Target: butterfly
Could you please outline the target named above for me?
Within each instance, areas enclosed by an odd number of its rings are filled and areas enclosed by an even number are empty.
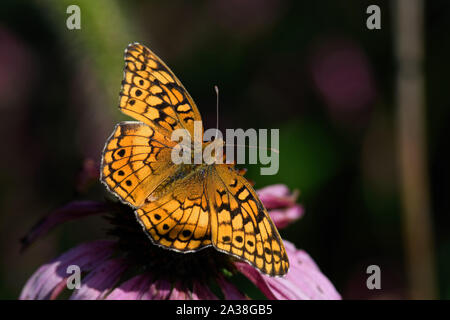
[[[170,156],[177,143],[170,138],[175,129],[186,129],[193,137],[195,121],[201,121],[199,110],[188,92],[167,65],[144,45],[133,43],[126,48],[124,56],[125,60],[124,76],[120,93],[119,110],[137,120],[118,123],[106,143],[102,155],[100,179],[105,186],[124,203],[133,207],[138,220],[153,243],[162,247],[184,253],[193,252],[212,246],[217,250],[244,260],[265,274],[273,276],[281,276],[287,273],[289,266],[288,258],[280,236],[269,215],[251,185],[243,176],[242,171],[227,163],[199,164],[175,164]]]

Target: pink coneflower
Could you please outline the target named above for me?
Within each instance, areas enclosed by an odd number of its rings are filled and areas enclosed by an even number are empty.
[[[79,245],[39,268],[29,279],[21,292],[20,299],[55,299],[68,296],[72,299],[150,300],[161,299],[248,299],[249,297],[240,286],[234,283],[233,279],[240,274],[249,280],[269,299],[340,299],[340,295],[306,252],[298,249],[290,242],[283,240],[291,263],[289,273],[283,278],[266,276],[248,264],[210,248],[194,253],[186,254],[166,250],[151,243],[136,220],[132,209],[122,204],[85,201],[70,203],[42,220],[23,240],[25,247],[60,223],[93,214],[107,214],[106,218],[110,220],[112,227],[109,233],[115,240],[99,240]],[[260,198],[269,211],[274,222],[278,228],[283,227],[297,219],[303,214],[303,208],[295,203],[296,197],[283,185],[274,185],[257,191]],[[68,266],[78,266],[83,274],[79,288],[68,290]]]

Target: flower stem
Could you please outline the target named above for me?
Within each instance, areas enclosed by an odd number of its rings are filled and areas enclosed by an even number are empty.
[[[423,70],[424,53],[423,46],[423,14],[424,4],[422,0],[397,0],[395,6],[395,17],[396,55],[398,67],[397,80],[397,135],[400,181],[404,219],[404,243],[406,251],[407,267],[409,286],[409,298],[416,299],[434,299],[436,294],[434,244],[432,236],[432,229],[427,168],[425,121],[425,100]]]

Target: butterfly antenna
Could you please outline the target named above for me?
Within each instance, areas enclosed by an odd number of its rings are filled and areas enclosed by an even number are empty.
[[[218,133],[219,127],[219,89],[217,85],[214,86],[214,87],[216,94],[216,133],[215,140],[217,140]]]
[[[216,134],[215,139],[216,141],[217,137],[219,129],[219,89],[217,85],[214,86],[214,87],[216,94]],[[261,147],[255,146],[242,145],[232,144],[223,144],[226,145],[240,147],[245,147],[251,149],[262,149]],[[269,150],[272,152],[279,154],[279,150],[274,148],[262,148],[268,150]]]

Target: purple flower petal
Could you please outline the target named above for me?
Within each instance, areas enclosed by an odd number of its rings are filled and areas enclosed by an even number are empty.
[[[169,282],[165,280],[155,280],[150,286],[149,290],[146,291],[143,295],[141,299],[142,300],[164,300],[168,298],[171,292],[171,286]]]
[[[150,286],[152,279],[149,274],[141,274],[130,279],[123,283],[118,287],[113,290],[106,298],[108,300],[137,300],[142,299],[143,295],[147,292]]]
[[[285,240],[287,253],[290,258],[292,270],[292,274],[288,274],[289,279],[298,286],[304,288],[304,290],[311,299],[330,299],[337,300],[342,298],[333,285],[326,276],[322,274],[318,266],[313,260],[305,251],[296,249],[292,243]]]
[[[226,300],[245,300],[249,298],[243,294],[232,284],[226,280],[223,276],[219,276],[217,280],[218,283],[221,288],[222,291]]]
[[[286,250],[289,257],[289,259],[295,259],[298,263],[307,265],[312,268],[317,270],[320,271],[320,270],[318,266],[312,258],[303,250],[297,249],[294,244],[289,241],[285,240],[283,240],[284,245]]]
[[[332,300],[341,299],[341,297],[332,284],[321,272],[317,266],[307,253],[301,250],[297,250],[293,244],[284,240],[285,247],[290,261],[290,268],[288,274],[283,277],[271,277],[262,274],[253,267],[246,263],[240,262],[235,263],[238,270],[246,276],[270,299],[277,299],[281,300],[285,299],[296,300],[323,300],[328,299]]]
[[[70,298],[72,300],[94,300],[103,299],[108,292],[112,289],[128,266],[128,265],[124,259],[111,259],[99,265],[88,274],[82,281],[80,289],[74,291],[74,292]]]
[[[57,298],[62,291],[67,287],[67,283],[68,277],[66,277],[54,288],[50,295],[49,300],[53,300],[57,299]]]
[[[288,187],[282,184],[277,184],[275,185],[271,185],[258,190],[256,190],[257,195],[264,205],[268,210],[276,208],[280,208],[294,205],[296,200],[298,196],[298,192],[290,193]]]
[[[20,299],[27,300],[38,299],[38,300],[54,298],[62,291],[61,287],[61,283],[67,279],[67,267],[71,265],[78,265],[82,271],[89,271],[101,264],[112,254],[115,246],[115,242],[107,240],[100,240],[82,244],[72,249],[55,259],[39,268],[30,278],[25,285],[21,292]]]
[[[39,221],[21,241],[22,245],[21,251],[25,249],[39,237],[44,235],[59,224],[72,220],[96,214],[107,212],[110,207],[108,204],[100,202],[90,201],[74,201],[54,211]]]
[[[260,199],[268,211],[274,223],[277,228],[283,228],[303,216],[304,210],[301,205],[296,204],[296,200],[298,196],[298,192],[291,193],[286,185],[279,184],[271,185],[256,191]]]
[[[193,286],[192,297],[193,300],[218,300],[218,299],[211,291],[208,287],[198,282],[195,282]]]
[[[168,298],[170,300],[191,300],[191,296],[189,290],[185,288],[179,283],[177,282],[172,289],[172,290]]]
[[[247,263],[239,261],[238,260],[235,264],[236,268],[252,282],[257,286],[268,299],[276,299],[276,297],[272,292],[270,287],[265,279],[263,274],[261,274],[258,270]]]
[[[269,210],[269,212],[270,216],[276,227],[280,229],[285,227],[302,217],[304,213],[304,208],[300,205],[294,205],[294,206],[286,208]]]

